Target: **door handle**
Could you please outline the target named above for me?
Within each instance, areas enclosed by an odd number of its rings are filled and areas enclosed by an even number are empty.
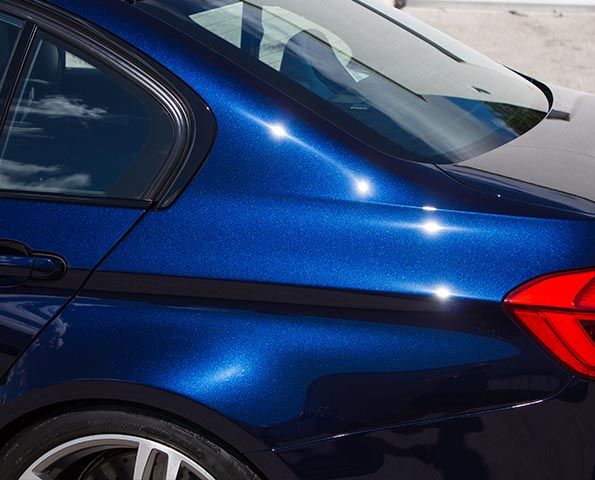
[[[34,254],[33,258],[34,258],[30,276],[29,279],[34,280],[56,280],[62,277],[66,272],[66,264],[64,260],[58,256],[46,254]]]
[[[0,277],[29,277],[33,266],[34,258],[29,256],[9,255],[0,255]]]
[[[14,287],[25,284],[28,281],[41,281],[58,280],[66,273],[67,267],[66,263],[62,258],[57,255],[41,252],[35,252],[23,243],[17,241],[0,239],[0,288]]]
[[[65,272],[66,266],[63,260],[57,256],[42,254],[20,255],[5,255],[0,255],[0,277],[12,277],[23,278],[29,280],[50,280],[60,278]]]

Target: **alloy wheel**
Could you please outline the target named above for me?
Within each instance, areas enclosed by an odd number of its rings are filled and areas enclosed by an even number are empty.
[[[94,435],[73,440],[54,448],[37,460],[20,476],[18,480],[216,480],[205,469],[185,455],[171,447],[158,442],[133,436],[111,434],[113,435]]]

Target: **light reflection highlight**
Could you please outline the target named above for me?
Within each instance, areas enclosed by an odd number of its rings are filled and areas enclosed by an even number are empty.
[[[355,182],[356,189],[357,193],[361,196],[367,196],[371,194],[372,188],[371,183],[366,179],[357,179]]]
[[[225,382],[241,377],[245,374],[245,369],[240,365],[231,365],[220,370],[216,372],[211,376],[210,381],[216,383]]]
[[[445,227],[441,225],[437,222],[432,220],[429,220],[422,224],[421,227],[425,233],[430,234],[428,235],[433,235],[437,234],[442,231],[445,230]]]
[[[275,125],[269,125],[269,128],[271,132],[274,137],[280,139],[289,137],[289,134],[286,128],[282,125],[278,124],[273,124]]]
[[[435,296],[439,298],[441,300],[445,300],[449,299],[452,295],[452,293],[450,289],[444,286],[442,286],[437,288],[434,292]]]
[[[289,133],[288,129],[281,123],[270,123],[258,118],[251,114],[244,112],[245,116],[267,128],[267,129],[275,139],[288,139],[306,150],[317,155],[321,159],[332,165],[351,181],[355,194],[359,197],[369,197],[375,192],[371,181],[365,178],[360,178],[350,169],[345,166],[335,159],[325,155],[317,149]]]

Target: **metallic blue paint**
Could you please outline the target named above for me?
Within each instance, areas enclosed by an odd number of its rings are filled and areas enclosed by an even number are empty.
[[[331,441],[314,443],[277,452],[296,477],[309,480],[392,478],[435,480],[466,479],[540,479],[551,480],[564,479],[591,480],[595,473],[595,446],[591,440],[595,435],[595,394],[592,384],[578,382],[567,388],[557,399],[525,408],[496,411],[487,414],[463,416],[439,423],[420,424],[416,426],[368,432],[361,435],[336,438]]]
[[[176,275],[188,277],[218,278],[431,296],[442,288],[448,289],[452,297],[499,302],[508,291],[529,278],[551,271],[575,268],[595,263],[595,252],[581,247],[595,242],[592,222],[544,219],[441,210],[428,212],[420,208],[362,202],[303,198],[261,195],[242,195],[224,192],[212,193],[208,185],[209,171],[207,166],[196,183],[202,186],[200,196],[187,193],[172,210],[151,212],[102,266],[104,270]],[[223,170],[235,175],[239,167],[234,170]]]
[[[307,440],[417,420],[442,417],[479,409],[538,400],[559,391],[571,379],[528,341],[518,329],[502,327],[502,313],[480,306],[460,308],[455,321],[438,322],[418,304],[404,305],[402,310],[389,313],[360,312],[358,318],[342,319],[341,309],[327,316],[265,312],[261,304],[242,309],[175,303],[156,297],[142,301],[86,297],[84,290],[36,341],[35,345],[20,358],[1,391],[4,404],[9,406],[23,394],[57,384],[93,379],[133,382],[169,391],[193,400],[244,426],[245,430],[271,448]],[[127,348],[113,348],[116,331],[118,344]],[[475,322],[482,322],[482,330],[474,329]]]
[[[457,297],[500,301],[505,293],[527,279],[546,272],[595,264],[595,251],[579,247],[595,241],[592,221],[571,213],[521,204],[462,187],[435,167],[396,160],[358,144],[299,107],[287,108],[287,100],[266,86],[255,83],[245,72],[214,57],[209,51],[172,29],[162,36],[150,33],[168,28],[148,16],[115,1],[114,15],[105,16],[106,9],[99,5],[64,1],[54,2],[87,17],[141,48],[194,87],[216,113],[218,128],[217,141],[200,174],[170,210],[151,212],[101,268],[106,270],[257,281],[428,295],[444,286]],[[279,138],[272,128],[282,124],[288,136]],[[332,242],[333,249],[323,248]]]
[[[35,251],[57,252],[64,255],[70,269],[92,269],[116,242],[141,216],[143,210],[60,203],[40,200],[35,201],[0,199],[2,209],[0,215],[0,238],[22,241]]]
[[[71,268],[109,273],[171,276],[173,282],[196,278],[262,283],[271,301],[243,302],[208,301],[197,292],[195,298],[100,292],[87,287],[65,306],[82,281],[64,290],[49,285],[1,292],[2,325],[20,334],[5,350],[13,358],[59,312],[8,372],[0,389],[0,427],[17,420],[19,415],[59,403],[60,391],[68,401],[109,399],[154,405],[138,396],[135,384],[178,398],[225,421],[203,423],[186,409],[169,412],[198,424],[242,452],[270,479],[391,478],[404,471],[416,478],[465,478],[444,456],[472,465],[473,478],[513,478],[534,467],[549,478],[544,443],[529,441],[528,434],[564,433],[567,444],[593,452],[595,439],[591,426],[546,428],[548,419],[561,414],[573,424],[592,417],[595,395],[587,384],[568,385],[572,377],[534,344],[506,315],[499,304],[508,291],[530,278],[551,271],[595,266],[595,223],[581,208],[558,208],[556,202],[539,202],[538,195],[515,192],[515,200],[463,186],[436,167],[392,159],[362,144],[190,38],[120,0],[52,0],[54,4],[99,25],[157,61],[195,89],[214,111],[218,126],[216,142],[203,169],[171,207],[146,213],[118,209],[4,200],[0,236],[26,242],[31,248],[63,254]],[[404,300],[401,307],[388,311],[345,307],[300,309],[293,305],[278,305],[267,283],[380,294]],[[576,478],[589,478],[595,457],[565,450],[560,464],[575,464]],[[91,381],[106,384],[103,396],[82,386]],[[116,249],[102,262],[102,257],[122,238]],[[518,461],[517,455],[527,456],[529,467]]]
[[[85,205],[60,204],[42,201],[21,201],[0,199],[0,239],[15,241],[25,244],[33,251],[56,253],[64,257],[69,271],[93,269],[141,215],[143,211]],[[78,276],[58,290],[53,284],[0,289],[0,372],[4,373],[48,321],[52,319],[82,284],[84,277]]]

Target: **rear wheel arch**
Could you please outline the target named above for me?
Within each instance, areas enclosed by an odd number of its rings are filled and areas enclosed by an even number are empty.
[[[0,445],[4,444],[20,432],[35,424],[60,414],[92,410],[133,410],[145,415],[168,420],[195,432],[224,449],[255,472],[264,480],[271,477],[260,466],[255,464],[246,453],[270,449],[228,419],[202,405],[174,393],[138,384],[113,381],[79,381],[52,386],[26,393],[3,405],[0,409]]]
[[[11,442],[2,446],[0,457],[3,473],[7,480],[20,480],[32,478],[98,478],[113,478],[135,478],[139,475],[160,478],[186,478],[190,474],[192,478],[207,480],[231,479],[238,480],[261,480],[248,464],[203,436],[172,420],[130,407],[121,407],[115,408],[97,408],[63,412],[33,424],[18,433]]]

